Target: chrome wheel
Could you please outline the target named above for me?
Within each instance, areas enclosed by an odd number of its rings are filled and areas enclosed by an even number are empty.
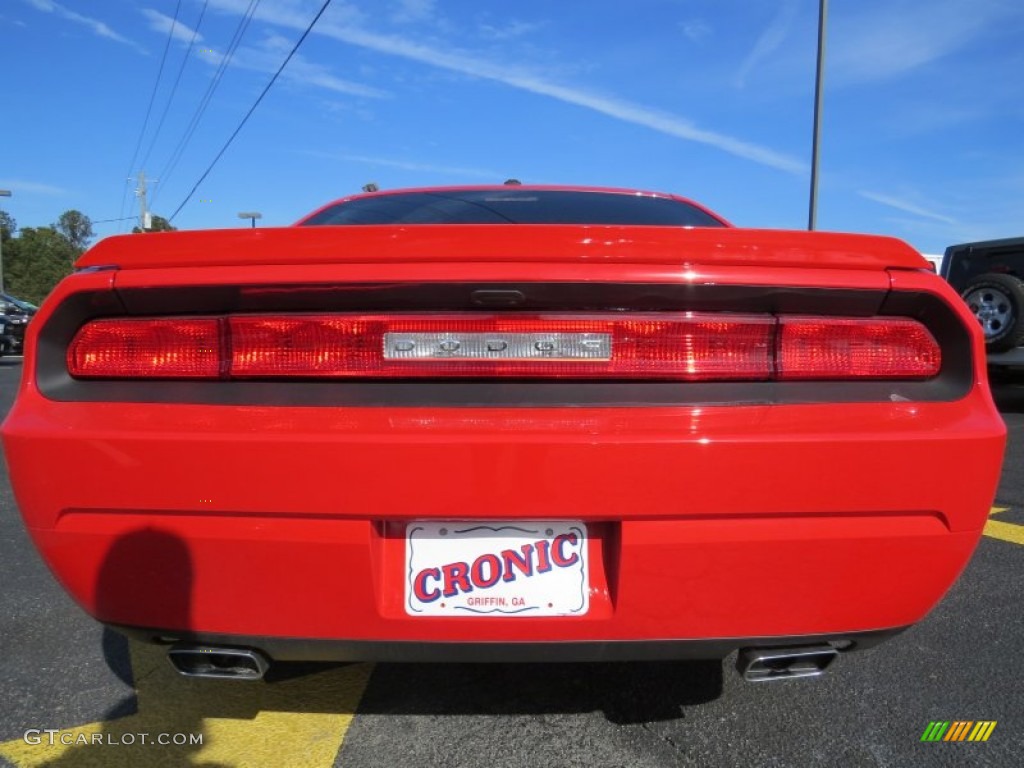
[[[998,337],[1006,333],[1006,329],[1014,322],[1013,306],[1009,296],[997,289],[990,287],[980,287],[967,293],[963,298],[982,327],[986,340]]]

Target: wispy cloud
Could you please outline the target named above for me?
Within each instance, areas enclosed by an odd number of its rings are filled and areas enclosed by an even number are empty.
[[[499,172],[480,168],[469,168],[427,164],[388,158],[340,153],[331,153],[315,151],[310,151],[303,153],[322,158],[392,168],[409,171],[464,177],[481,178],[494,182],[502,176]]]
[[[840,81],[867,82],[901,75],[945,57],[970,44],[982,33],[1013,15],[1020,17],[1019,5],[998,0],[973,0],[969,4],[958,0],[891,0],[885,3],[851,6],[858,10],[833,15],[830,20],[829,68]]]
[[[166,35],[170,33],[175,40],[188,44],[194,39],[198,42],[203,40],[202,35],[195,30],[172,18],[152,9],[140,9],[140,11],[148,20],[150,29]]]
[[[640,125],[670,136],[711,146],[731,154],[791,173],[802,174],[806,167],[800,161],[759,145],[699,127],[690,120],[656,110],[621,99],[551,82],[538,75],[505,65],[461,54],[441,51],[399,37],[379,35],[363,31],[330,27],[322,31],[332,37],[357,46],[409,59],[441,68],[498,82],[511,87],[545,96],[626,122]]]
[[[368,98],[385,98],[390,95],[383,90],[335,76],[329,68],[311,61],[300,54],[295,54],[282,74],[284,79],[301,84],[317,86],[338,93]],[[294,41],[277,35],[269,35],[259,48],[249,47],[240,48],[236,54],[235,61],[244,68],[269,72],[276,71],[282,59],[292,48]]]
[[[914,202],[888,195],[863,190],[858,192],[861,197],[904,212],[913,214],[917,216],[951,225],[958,225],[957,220],[953,218],[928,209]]]
[[[500,26],[488,24],[481,24],[478,31],[483,38],[494,41],[503,41],[518,38],[542,28],[545,24],[537,22],[527,22],[515,20],[511,20]]]
[[[758,38],[753,47],[743,62],[734,80],[736,87],[743,88],[751,72],[763,61],[780,47],[787,37],[799,10],[798,0],[783,0],[776,15]]]
[[[422,22],[430,19],[434,16],[436,0],[398,0],[396,9],[391,15],[392,21],[402,24]]]
[[[305,85],[311,85],[338,93],[365,98],[382,99],[390,96],[386,91],[338,77],[332,73],[327,68],[296,55],[291,61],[283,74],[284,79]]]
[[[900,137],[909,137],[941,131],[957,126],[984,121],[990,118],[995,108],[985,102],[985,97],[975,93],[976,100],[969,104],[954,104],[952,98],[941,98],[937,101],[929,101],[924,98],[901,100],[894,108],[879,116],[881,122],[889,135]]]
[[[6,179],[0,179],[0,188],[11,191],[14,195],[25,194],[23,193],[51,196],[62,196],[69,193],[66,189],[52,185],[19,179],[4,178]]]
[[[619,120],[645,127],[663,134],[709,146],[739,157],[792,174],[803,175],[807,170],[805,163],[787,155],[745,140],[699,127],[689,119],[663,112],[618,98],[552,82],[538,74],[512,66],[461,53],[438,49],[398,36],[377,34],[330,20],[315,27],[315,32],[348,44],[380,53],[395,56],[442,69],[497,82],[510,87],[544,96]],[[256,15],[266,22],[303,30],[309,20],[279,7],[261,6]],[[234,12],[238,10],[238,0],[210,0],[214,6]]]
[[[294,83],[322,88],[337,93],[353,96],[378,99],[386,98],[390,95],[385,91],[336,76],[328,67],[312,62],[300,54],[295,54],[282,74],[282,79]],[[281,62],[293,45],[293,41],[275,35],[271,35],[259,45],[238,47],[230,65],[246,70],[269,73],[276,72]],[[211,50],[203,58],[213,65],[219,65],[223,54]]]
[[[692,42],[698,43],[709,37],[712,32],[712,28],[705,21],[698,19],[694,19],[681,24],[680,27],[685,37]]]
[[[28,4],[43,12],[53,13],[61,17],[87,27],[96,35],[129,46],[142,53],[147,53],[146,49],[129,39],[117,33],[105,23],[97,19],[80,14],[50,0],[25,0]]]
[[[315,86],[337,93],[368,98],[385,98],[390,94],[379,89],[336,76],[328,67],[311,62],[300,54],[296,54],[282,74],[283,79],[305,85]],[[272,73],[276,71],[284,57],[290,51],[294,41],[279,35],[270,34],[260,45],[242,46],[237,49],[231,61],[232,66],[253,71]],[[149,28],[166,35],[174,25],[173,38],[184,46],[190,45],[194,30],[180,22],[174,23],[172,18],[153,10],[143,9],[143,13],[149,21]],[[219,67],[225,54],[211,48],[201,48],[199,58],[209,66]],[[201,35],[196,35],[196,42],[203,39]]]

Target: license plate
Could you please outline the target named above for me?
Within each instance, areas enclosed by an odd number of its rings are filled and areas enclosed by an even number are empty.
[[[589,606],[589,578],[586,525],[579,521],[413,521],[406,526],[405,591],[405,613],[414,616],[575,616],[587,614]]]

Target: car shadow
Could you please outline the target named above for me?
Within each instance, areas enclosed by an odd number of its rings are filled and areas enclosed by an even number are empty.
[[[677,720],[684,716],[685,708],[713,701],[723,694],[723,662],[716,661],[659,662],[484,664],[378,664],[359,708],[360,713],[387,715],[536,715],[602,713],[609,722],[620,725]]]
[[[228,768],[227,764],[198,761],[196,753],[203,748],[191,735],[204,733],[202,706],[168,706],[164,678],[174,674],[166,660],[146,651],[107,627],[102,636],[103,658],[114,675],[134,688],[135,692],[112,706],[98,723],[68,729],[54,735],[53,758],[33,764],[57,768],[108,765],[112,763],[110,750],[116,750],[116,765],[149,765],[159,755],[163,765],[173,752],[173,764],[199,766],[203,768]],[[120,536],[105,555],[96,584],[96,609],[101,616],[115,616],[127,610],[158,610],[171,626],[188,625],[193,577],[191,559],[186,543],[172,533],[153,528],[146,528]],[[185,744],[160,744],[162,734],[173,738],[178,734],[185,734]]]
[[[177,674],[166,660],[164,647],[128,640],[108,628],[105,643],[106,660],[111,669],[131,670],[126,681],[136,686],[137,696],[118,703],[107,715],[109,719],[140,713],[143,704],[138,699],[140,674],[145,675],[143,697],[156,688],[170,701],[188,700],[188,706],[175,711],[174,727],[186,729],[205,717],[252,720],[264,711],[328,714],[367,714],[410,715],[519,715],[577,714],[601,711],[611,723],[628,724],[680,719],[683,708],[715,701],[723,692],[723,662],[719,660],[664,662],[467,664],[274,662],[262,682],[185,678]],[[347,677],[369,677],[369,684],[357,708],[330,694]]]

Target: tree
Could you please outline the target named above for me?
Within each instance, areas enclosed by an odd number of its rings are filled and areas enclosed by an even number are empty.
[[[160,216],[153,214],[151,217],[151,225],[145,232],[153,232],[176,231],[176,228],[172,226],[168,220]],[[140,233],[143,231],[137,226],[132,229],[132,233]]]
[[[72,209],[64,212],[52,228],[65,237],[79,255],[88,248],[89,241],[94,235],[90,218],[81,212]]]
[[[17,225],[15,220],[7,211],[0,210],[0,237],[4,244],[13,237],[13,233],[17,230]]]
[[[22,228],[18,237],[7,241],[3,246],[4,278],[5,286],[8,292],[32,303],[39,304],[61,279],[71,273],[73,263],[79,254],[66,235],[50,227]]]

